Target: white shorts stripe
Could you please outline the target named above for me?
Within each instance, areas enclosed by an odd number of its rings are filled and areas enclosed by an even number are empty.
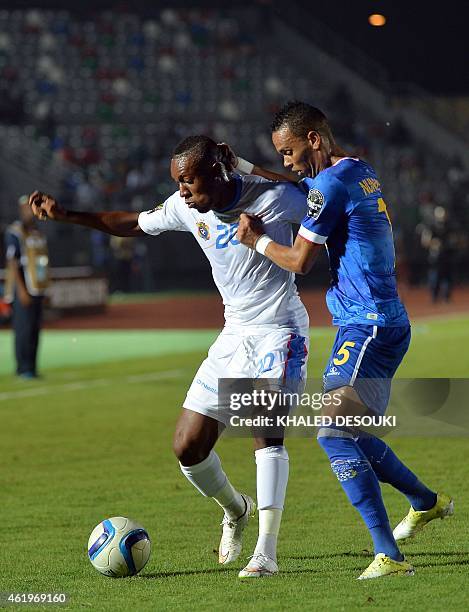
[[[357,376],[358,372],[360,366],[365,352],[368,345],[372,339],[376,338],[378,327],[373,325],[373,332],[372,336],[367,337],[363,345],[357,360],[350,382],[350,386],[353,386]]]

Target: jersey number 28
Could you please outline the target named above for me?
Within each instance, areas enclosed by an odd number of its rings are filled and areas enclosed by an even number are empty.
[[[221,224],[217,225],[217,230],[222,231],[217,235],[216,244],[216,249],[223,249],[227,247],[230,243],[233,245],[240,245],[239,241],[235,237],[236,233],[239,223],[232,223],[230,224]]]

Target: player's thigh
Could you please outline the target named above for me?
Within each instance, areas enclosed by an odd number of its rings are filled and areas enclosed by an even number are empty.
[[[392,380],[408,349],[411,336],[410,325],[402,327],[391,328],[379,328],[376,337],[370,344],[370,350],[366,352],[354,386],[364,403],[373,412],[381,415],[385,413],[390,397]]]
[[[253,337],[254,348],[253,352],[254,358],[252,365],[253,371],[253,377],[261,386],[263,378],[272,381],[277,381],[279,390],[297,392],[302,392],[306,381],[309,346],[309,330],[305,329],[288,328],[276,330],[262,336]]]
[[[344,398],[344,408],[354,415],[357,396],[364,405],[372,412],[381,414],[385,412],[389,398],[392,379],[408,348],[410,340],[410,327],[386,328],[364,325],[352,325],[339,328],[329,361],[324,372],[324,391],[329,392],[347,387],[353,387],[355,392],[343,390]]]
[[[211,418],[226,426],[229,421],[228,405],[225,396],[219,389],[219,379],[236,378],[238,370],[233,365],[237,360],[238,353],[243,351],[243,338],[233,334],[222,332],[210,349],[208,355],[199,368],[193,380],[183,403],[184,408],[201,414]]]
[[[279,423],[276,417],[287,415],[296,405],[300,395],[304,391],[307,373],[307,362],[309,346],[309,329],[292,328],[275,330],[262,336],[253,336],[248,340],[252,343],[253,357],[251,363],[246,365],[250,372],[253,379],[253,390],[269,392],[268,407],[257,408],[256,412],[270,418],[270,426],[262,425],[258,428],[253,428],[252,433],[256,450],[273,446],[283,445],[284,435],[284,428]]]

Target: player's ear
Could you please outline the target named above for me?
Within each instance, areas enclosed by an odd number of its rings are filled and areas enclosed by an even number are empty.
[[[307,138],[311,146],[314,150],[319,150],[321,143],[321,137],[319,133],[316,131],[312,130],[307,133]]]

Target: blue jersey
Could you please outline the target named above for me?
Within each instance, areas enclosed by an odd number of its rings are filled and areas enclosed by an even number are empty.
[[[372,167],[360,160],[353,158],[344,158],[332,166],[322,171],[313,179],[305,178],[300,184],[307,194],[308,212],[301,225],[299,235],[310,242],[325,244],[328,252],[332,279],[326,300],[335,325],[361,324],[385,327],[398,327],[408,324],[407,313],[398,296],[395,271],[395,256],[391,224],[378,180]]]

